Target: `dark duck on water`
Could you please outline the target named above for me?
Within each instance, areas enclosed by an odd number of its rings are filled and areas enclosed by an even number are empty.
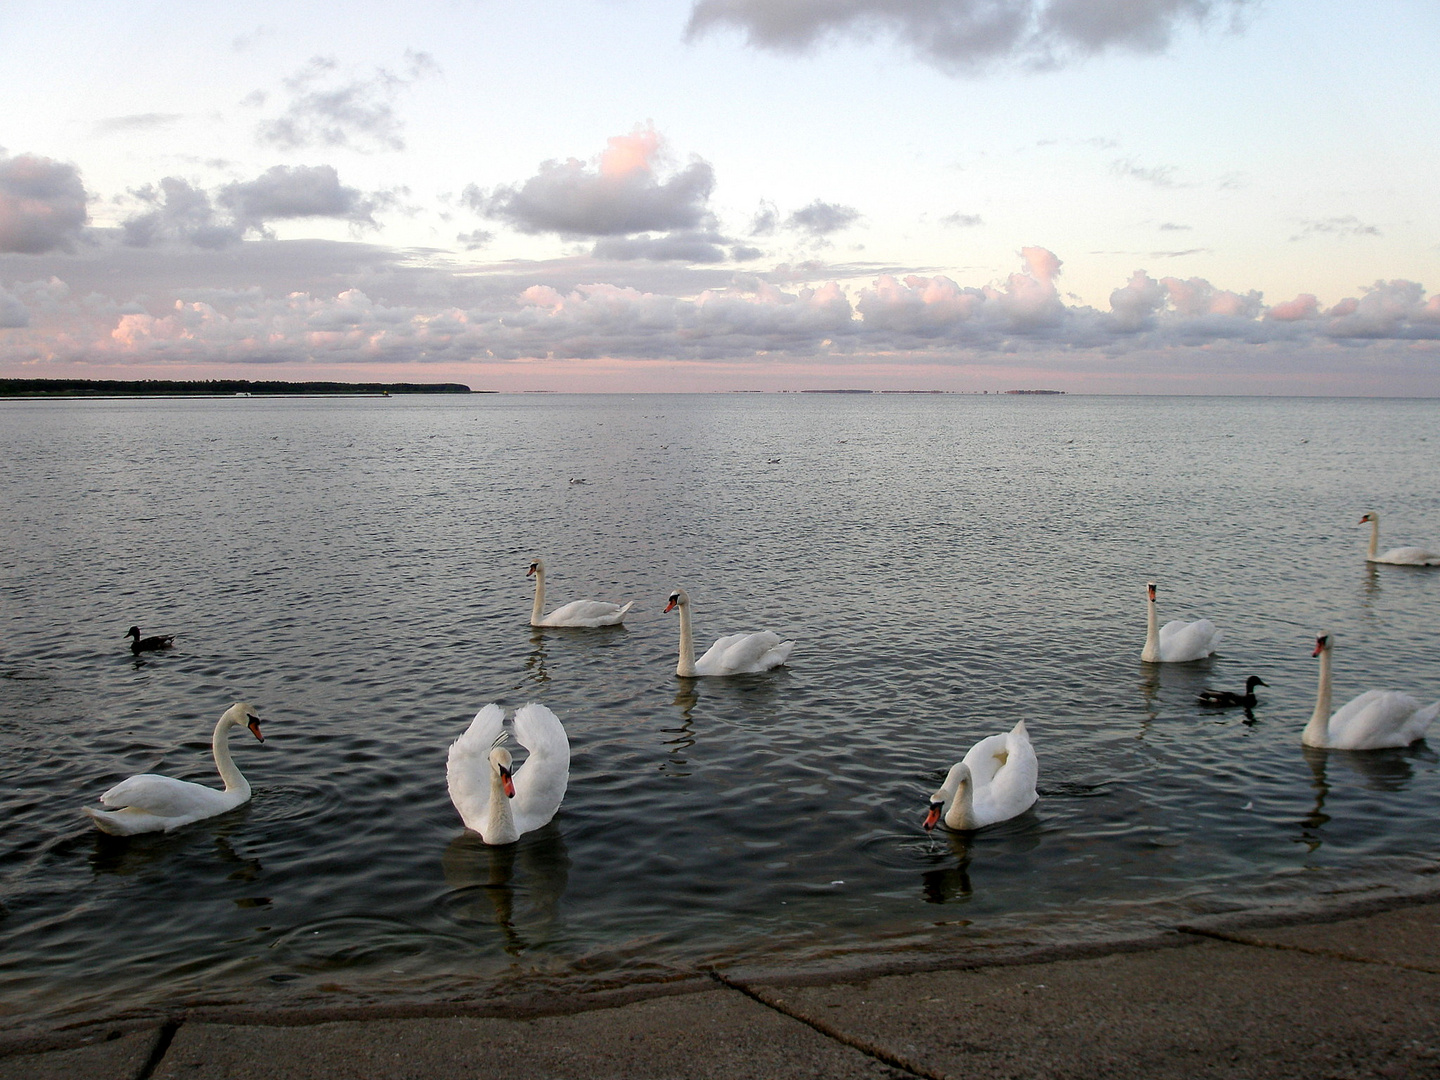
[[[132,638],[130,646],[132,653],[137,654],[148,651],[156,651],[172,647],[174,639],[173,635],[162,635],[142,637],[138,626],[131,626],[125,636]]]
[[[1246,681],[1246,688],[1243,694],[1228,691],[1202,690],[1197,699],[1198,703],[1205,706],[1224,708],[1236,707],[1253,708],[1258,702],[1254,691],[1256,686],[1269,686],[1260,677],[1251,675]]]

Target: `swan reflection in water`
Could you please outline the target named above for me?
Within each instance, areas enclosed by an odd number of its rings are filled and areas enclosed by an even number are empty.
[[[543,686],[551,680],[546,667],[547,656],[545,631],[535,628],[530,635],[532,650],[525,662],[525,675],[521,682],[513,688],[517,690],[523,687],[525,681],[530,681]]]
[[[1017,817],[974,832],[960,832],[939,828],[930,833],[926,859],[936,865],[921,873],[921,895],[925,902],[937,905],[967,899],[973,895],[972,866],[982,877],[987,867],[996,867],[1006,864],[1013,866],[1025,861],[1024,857],[1038,849],[1042,841],[1043,828],[1036,810],[1033,806]]]
[[[197,834],[191,829],[182,829],[172,833],[144,834],[133,837],[121,837],[95,831],[93,848],[89,855],[89,865],[95,874],[112,874],[122,877],[136,876],[151,870],[173,857],[184,861],[187,873],[194,874],[205,864],[202,851],[196,847]],[[228,838],[243,822],[229,822],[212,832],[216,870],[231,867],[226,879],[236,881],[252,881],[258,878],[263,868],[260,860],[238,854]]]
[[[1312,852],[1319,849],[1323,842],[1321,830],[1332,818],[1323,811],[1326,800],[1335,782],[1327,772],[1332,762],[1343,766],[1360,778],[1365,789],[1384,792],[1401,792],[1408,788],[1414,776],[1414,760],[1432,764],[1440,759],[1422,740],[1406,747],[1359,751],[1324,749],[1302,745],[1301,750],[1312,776],[1311,785],[1315,793],[1314,804],[1302,820],[1300,841]]]
[[[447,899],[451,917],[464,924],[496,924],[504,938],[504,952],[515,956],[549,939],[560,920],[561,901],[567,888],[570,862],[562,832],[553,823],[508,845],[486,845],[479,836],[466,831],[448,843],[441,860],[446,883],[454,890]]]

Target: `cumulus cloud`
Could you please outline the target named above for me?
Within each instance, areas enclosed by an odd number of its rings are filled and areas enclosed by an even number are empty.
[[[940,218],[940,225],[955,228],[971,228],[983,225],[983,218],[977,214],[968,214],[956,212]]]
[[[392,194],[381,192],[368,194],[341,184],[336,170],[330,165],[316,166],[274,166],[253,180],[233,182],[216,189],[212,194],[178,177],[166,177],[157,184],[130,191],[130,197],[144,208],[121,223],[125,244],[145,248],[162,241],[177,241],[208,249],[218,249],[239,241],[249,233],[271,236],[270,222],[309,218],[330,218],[347,222],[356,227],[375,227],[374,212],[395,204]]]
[[[536,175],[520,183],[500,186],[488,193],[471,184],[461,196],[470,209],[529,234],[555,233],[568,238],[608,237],[713,227],[714,220],[708,204],[715,182],[712,166],[697,158],[662,179],[663,140],[651,125],[627,135],[610,138],[606,150],[588,163],[575,159],[543,162]]]
[[[838,204],[826,203],[818,199],[791,214],[786,220],[786,228],[806,234],[812,238],[819,239],[846,228],[855,223],[861,215],[855,208]]]
[[[395,108],[399,92],[417,81],[440,71],[430,54],[406,50],[404,69],[398,73],[382,67],[364,77],[342,74],[334,57],[315,56],[300,70],[283,81],[290,98],[282,115],[260,123],[256,136],[261,143],[287,150],[323,147],[370,151],[396,151],[404,149],[403,124]],[[258,91],[246,98],[246,104],[263,105],[268,96]]]
[[[59,249],[70,250],[87,220],[87,194],[75,166],[33,155],[7,156],[0,150],[0,252],[39,254]]]
[[[686,34],[692,40],[716,28],[742,31],[751,46],[794,54],[842,39],[891,38],[927,62],[949,73],[969,73],[1003,60],[1034,68],[1049,68],[1112,50],[1151,53],[1164,52],[1178,30],[1228,15],[1236,21],[1253,0],[928,0],[923,4],[906,0],[694,0]]]

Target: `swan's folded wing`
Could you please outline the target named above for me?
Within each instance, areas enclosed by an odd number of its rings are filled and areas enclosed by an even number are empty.
[[[1353,699],[1332,715],[1329,725],[1329,738],[1332,746],[1343,749],[1367,749],[1405,746],[1419,738],[1435,716],[1431,710],[1421,710],[1417,700],[1406,694],[1393,691],[1371,690]]]
[[[740,673],[764,671],[784,663],[793,649],[795,643],[782,640],[775,632],[764,631],[729,635],[719,638],[695,666],[702,671],[713,666],[716,670]]]
[[[1202,619],[1192,622],[1173,620],[1162,626],[1159,632],[1161,658],[1171,662],[1203,658],[1216,650],[1224,634],[1210,620]]]
[[[1392,549],[1373,561],[1378,562],[1405,565],[1440,565],[1440,553],[1433,552],[1424,548],[1412,546]]]
[[[593,600],[577,600],[556,609],[540,621],[546,625],[559,627],[564,626],[593,627],[618,624],[632,605],[634,601],[622,605],[610,602]]]
[[[189,814],[224,796],[221,792],[201,785],[155,774],[141,774],[129,778],[105,792],[100,798],[101,803],[111,810],[131,808],[159,817],[180,817]]]
[[[513,723],[515,739],[528,750],[528,758],[514,773],[515,796],[512,805],[516,826],[523,832],[536,828],[550,820],[562,802],[568,783],[570,751],[567,735],[558,717],[546,707],[538,703],[528,703],[517,710]]]

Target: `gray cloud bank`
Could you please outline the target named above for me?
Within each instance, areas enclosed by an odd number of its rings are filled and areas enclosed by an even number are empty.
[[[173,270],[173,257],[130,248],[136,284],[134,295],[107,294],[94,286],[118,278],[99,256],[51,257],[51,268],[67,274],[28,280],[14,276],[26,263],[17,255],[0,260],[0,361],[39,374],[47,363],[126,365],[447,363],[469,365],[548,360],[620,359],[748,362],[763,366],[781,359],[826,365],[861,361],[948,365],[1043,356],[1051,362],[1130,356],[1194,358],[1224,347],[1258,357],[1305,350],[1346,351],[1357,365],[1376,347],[1432,368],[1440,358],[1440,296],[1427,297],[1420,283],[1390,280],[1328,307],[1309,294],[1268,306],[1258,292],[1234,292],[1200,279],[1154,278],[1140,270],[1111,294],[1109,311],[1065,302],[1057,286],[1062,261],[1038,246],[1022,250],[1022,267],[1004,279],[967,287],[946,276],[879,274],[863,287],[849,291],[834,281],[785,286],[793,270],[748,276],[700,269],[646,270],[625,283],[624,263],[575,260],[529,266],[498,264],[457,273],[440,266],[412,266],[397,253],[357,244],[248,241],[227,252],[226,265],[247,267],[233,280],[165,290],[156,275]],[[286,258],[297,262],[289,275],[277,271]],[[194,253],[191,268],[203,266],[204,252]],[[265,279],[266,259],[278,264]]]
[[[982,69],[998,61],[1014,61],[1033,68],[1051,68],[1111,50],[1151,53],[1163,52],[1181,27],[1208,23],[1227,15],[1234,21],[1254,0],[922,0],[695,0],[686,31],[690,40],[720,28],[742,31],[750,46],[795,54],[844,38],[867,40],[880,35],[900,42],[923,60],[949,73],[963,73]]]
[[[72,248],[87,220],[87,195],[76,166],[29,154],[10,157],[0,150],[0,252],[35,254]]]

